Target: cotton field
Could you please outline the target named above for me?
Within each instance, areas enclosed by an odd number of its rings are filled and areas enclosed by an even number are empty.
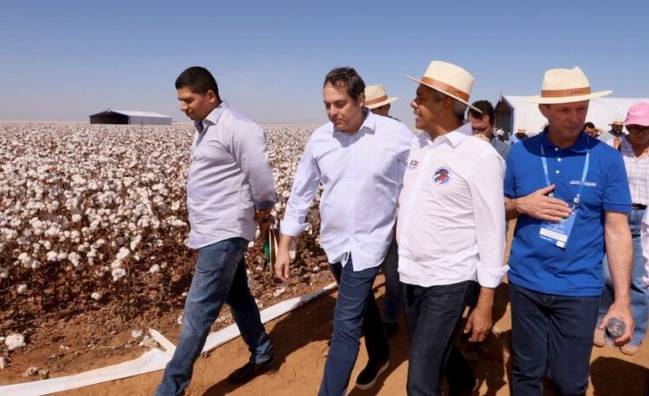
[[[0,303],[3,313],[0,329],[6,332],[23,330],[23,320],[37,313],[58,310],[78,310],[112,302],[119,305],[121,315],[135,314],[139,310],[153,309],[165,304],[169,295],[179,295],[186,290],[194,261],[193,253],[185,247],[188,230],[185,191],[193,129],[190,125],[155,126],[127,126],[38,123],[0,123]],[[312,126],[266,126],[271,160],[279,201],[274,208],[280,217],[288,198],[294,173]],[[316,243],[318,225],[313,215],[313,223],[303,239],[312,244]],[[260,257],[248,257],[252,266],[264,260]]]

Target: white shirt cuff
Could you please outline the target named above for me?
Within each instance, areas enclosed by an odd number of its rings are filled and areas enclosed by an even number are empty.
[[[286,235],[293,237],[297,237],[304,231],[308,224],[307,223],[303,224],[298,223],[289,219],[283,219],[280,223],[280,233]]]
[[[504,276],[505,276],[509,269],[509,266],[507,265],[500,267],[487,266],[481,263],[478,263],[477,268],[477,272],[478,282],[482,287],[495,288],[500,285]]]

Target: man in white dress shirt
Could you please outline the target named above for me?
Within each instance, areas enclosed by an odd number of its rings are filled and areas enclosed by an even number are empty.
[[[186,300],[181,334],[173,357],[166,367],[162,381],[156,391],[155,396],[178,396],[183,394],[191,379],[194,362],[201,353],[210,329],[225,302],[230,305],[234,319],[251,352],[250,361],[227,377],[233,383],[243,383],[270,369],[273,359],[272,346],[261,322],[258,308],[247,284],[244,254],[249,242],[254,239],[257,220],[263,229],[268,226],[269,214],[276,198],[272,173],[268,163],[265,133],[261,127],[231,107],[220,98],[216,81],[207,68],[191,67],[181,73],[175,84],[181,109],[194,123],[196,131],[191,151],[192,160],[187,183],[187,203],[190,226],[189,247],[199,251],[195,273]]]
[[[319,392],[319,396],[341,396],[345,394],[358,353],[361,328],[364,332],[369,361],[356,380],[356,386],[361,389],[367,389],[374,385],[378,376],[386,370],[389,364],[389,346],[381,322],[381,318],[372,290],[374,280],[392,239],[397,210],[396,205],[408,152],[413,136],[412,132],[401,123],[389,118],[375,115],[364,107],[364,82],[353,68],[344,67],[332,70],[325,78],[323,90],[324,103],[330,122],[317,129],[309,139],[297,170],[292,190],[280,228],[281,236],[275,267],[277,276],[287,281],[289,274],[289,245],[306,227],[306,216],[320,184],[323,188],[320,206],[321,221],[320,240],[339,286],[335,310],[333,335]]]
[[[412,144],[399,203],[397,240],[399,245],[399,277],[405,285],[406,310],[411,338],[407,391],[409,396],[441,395],[440,382],[445,373],[452,394],[470,391],[477,385],[477,381],[466,361],[452,341],[465,307],[474,305],[463,331],[470,336],[469,341],[482,342],[492,327],[492,311],[495,289],[508,269],[503,264],[505,241],[505,220],[503,192],[504,160],[489,143],[472,136],[472,126],[463,122],[474,80],[463,68],[444,62],[432,61],[422,79],[408,78],[419,83],[412,105],[416,119],[416,127],[424,131]]]

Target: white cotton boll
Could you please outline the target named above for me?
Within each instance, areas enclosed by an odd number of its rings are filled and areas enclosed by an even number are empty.
[[[9,277],[9,273],[8,269],[0,267],[0,279],[7,279]]]
[[[116,281],[125,276],[126,276],[126,271],[122,268],[114,268],[112,272],[113,281]]]
[[[82,217],[80,214],[74,214],[72,217],[72,221],[73,223],[77,223],[81,221]]]
[[[138,339],[143,337],[144,333],[142,330],[138,329],[136,330],[132,330],[131,333],[131,337],[135,339]]]
[[[21,284],[16,287],[17,294],[27,294],[28,290],[27,285],[25,284]]]
[[[98,301],[103,297],[101,293],[97,292],[93,292],[91,295],[91,298],[96,301]]]
[[[63,261],[67,259],[68,258],[68,254],[65,252],[59,252],[57,256],[57,258],[59,261]]]
[[[131,241],[130,246],[130,250],[133,251],[135,250],[141,241],[142,238],[141,235],[138,235]]]
[[[181,205],[179,201],[174,201],[173,203],[172,201],[171,207],[170,207],[172,211],[178,211],[180,209],[180,205]]]
[[[111,267],[112,269],[121,268],[122,266],[122,262],[120,260],[116,260],[111,263]]]
[[[48,210],[51,212],[53,212],[59,209],[60,205],[59,201],[55,201],[57,200],[53,201],[48,205]]]
[[[4,341],[4,342],[7,347],[9,351],[11,351],[15,349],[25,347],[26,345],[25,341],[25,337],[21,334],[17,333],[13,333],[13,334],[8,335]]]
[[[159,272],[161,268],[160,267],[158,264],[155,264],[151,266],[149,270],[149,273],[153,274]]]
[[[48,251],[46,255],[46,260],[49,262],[53,262],[57,260],[58,254],[59,253],[52,251]]]
[[[31,269],[35,270],[41,267],[41,262],[36,260],[33,260],[31,264]]]
[[[74,252],[73,252],[68,255],[68,259],[72,264],[75,268],[79,266],[79,262],[80,256],[78,253]]]
[[[51,245],[50,241],[45,241],[41,242],[41,244],[46,250],[50,250],[51,249]]]
[[[126,248],[122,247],[119,251],[117,255],[116,254],[116,259],[119,261],[121,261],[128,257],[130,253],[130,250]]]

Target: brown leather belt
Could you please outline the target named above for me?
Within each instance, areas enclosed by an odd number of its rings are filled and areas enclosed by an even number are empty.
[[[635,210],[646,210],[647,206],[648,205],[640,204],[633,203],[631,207]]]

